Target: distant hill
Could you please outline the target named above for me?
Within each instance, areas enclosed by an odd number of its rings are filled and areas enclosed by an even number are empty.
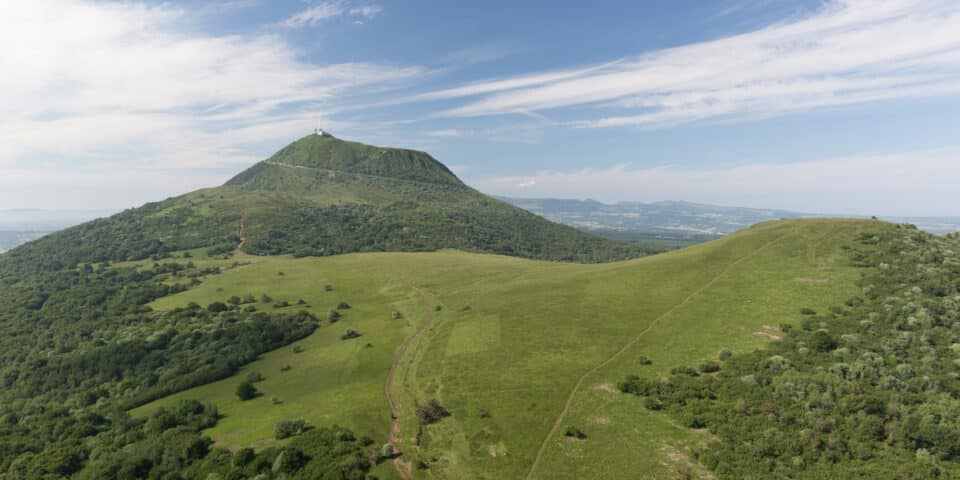
[[[295,142],[236,176],[224,185],[149,204],[53,234],[9,252],[6,257],[25,259],[27,264],[53,270],[83,262],[120,261],[163,256],[176,251],[201,249],[210,255],[226,255],[238,250],[253,255],[325,256],[353,252],[382,251],[432,251],[447,248],[557,261],[600,262],[637,257],[649,252],[642,247],[603,239],[551,221],[480,193],[461,182],[448,168],[424,152],[366,145],[328,136],[310,135]]]
[[[780,210],[721,206],[680,201],[666,201],[649,203],[633,202],[604,203],[593,200],[516,198],[497,197],[504,201],[552,220],[603,236],[626,240],[642,234],[642,238],[649,236],[661,236],[667,239],[684,239],[694,242],[707,240],[731,233],[764,221],[779,219],[826,217],[831,215]],[[960,217],[905,217],[881,216],[881,219],[897,223],[911,223],[923,230],[938,234],[960,231]]]
[[[609,230],[613,231],[655,233],[684,236],[698,236],[713,237],[729,234],[763,221],[818,216],[809,214],[779,210],[719,206],[678,201],[667,201],[650,203],[622,202],[607,204],[592,200],[511,198],[501,197],[502,200],[555,221],[587,230]]]

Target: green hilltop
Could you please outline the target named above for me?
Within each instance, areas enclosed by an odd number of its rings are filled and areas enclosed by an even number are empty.
[[[176,251],[202,249],[212,255],[231,255],[235,250],[254,255],[326,256],[354,252],[391,251],[433,251],[448,248],[556,261],[601,262],[638,257],[656,250],[603,239],[554,223],[465,186],[447,167],[424,152],[366,145],[328,136],[310,135],[291,144],[222,185],[150,204],[65,230],[12,251],[9,257],[29,259],[30,264],[56,269],[84,262],[123,261],[162,257]]]

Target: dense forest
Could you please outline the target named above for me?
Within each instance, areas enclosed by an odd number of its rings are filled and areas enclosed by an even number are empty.
[[[366,478],[371,440],[358,441],[351,432],[337,427],[302,429],[301,436],[282,448],[233,453],[212,447],[211,441],[199,432],[218,421],[216,406],[188,402],[144,419],[130,419],[125,410],[169,394],[229,376],[261,354],[310,335],[321,324],[316,317],[293,306],[284,309],[251,293],[225,295],[224,301],[205,306],[191,304],[165,312],[153,312],[146,304],[157,298],[179,292],[207,276],[220,274],[219,268],[167,261],[135,267],[85,263],[66,270],[27,268],[18,256],[2,255],[0,263],[0,479],[115,479],[160,478],[181,479],[276,478],[290,473],[309,472],[308,478]]]
[[[899,478],[922,479],[960,477],[960,242],[956,237],[938,237],[905,225],[876,234],[863,234],[849,252],[856,265],[866,267],[861,281],[862,293],[826,312],[803,309],[805,320],[796,328],[783,324],[784,337],[767,348],[740,356],[722,350],[716,359],[706,359],[699,365],[676,369],[666,378],[652,378],[641,371],[619,383],[622,392],[642,396],[645,408],[664,411],[689,428],[707,429],[720,441],[708,442],[698,453],[698,460],[724,479],[794,478],[799,479],[849,478]]]

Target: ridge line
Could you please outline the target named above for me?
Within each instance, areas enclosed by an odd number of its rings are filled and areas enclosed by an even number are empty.
[[[740,258],[728,265],[712,279],[655,319],[629,342],[607,359],[583,374],[577,381],[568,397],[563,409],[558,416],[553,425],[541,444],[533,463],[525,478],[530,480],[539,465],[549,441],[556,433],[561,423],[569,411],[576,394],[586,379],[612,362],[621,355],[638,343],[643,336],[654,328],[661,320],[689,302],[694,297],[713,285],[731,269],[761,251],[780,241],[791,234],[785,233]]]

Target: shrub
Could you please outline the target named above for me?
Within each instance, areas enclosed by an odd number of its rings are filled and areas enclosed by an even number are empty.
[[[234,295],[229,298],[228,302],[232,305],[237,306],[241,304],[242,300],[239,296]]]
[[[432,399],[424,404],[419,405],[417,409],[418,422],[422,425],[430,424],[450,415],[449,411],[444,408],[436,399]]]
[[[578,439],[585,439],[587,435],[578,428],[574,426],[569,426],[565,428],[564,434],[566,437]]]
[[[280,371],[283,372],[284,372],[288,371],[292,369],[292,366],[288,364],[281,367]]]
[[[388,442],[384,444],[381,448],[380,453],[380,459],[392,459],[395,455],[395,449],[393,444]]]
[[[810,308],[802,308],[800,312],[803,315],[816,315],[816,311]]]
[[[230,309],[225,303],[221,302],[214,302],[207,306],[207,310],[211,313],[217,313],[227,311]]]
[[[483,408],[480,408],[478,412],[478,417],[482,419],[489,418],[491,413],[487,410]]]
[[[720,370],[720,365],[716,361],[710,360],[704,360],[700,362],[698,367],[699,371],[703,373],[712,373],[716,372]]]
[[[293,352],[296,353],[301,353],[305,350],[304,349],[301,345],[295,345],[293,348]]]
[[[243,401],[249,400],[254,398],[258,395],[258,391],[254,385],[250,381],[246,381],[237,386],[236,395]]]
[[[809,344],[815,351],[822,352],[828,352],[837,348],[838,344],[837,340],[830,335],[826,330],[818,330],[811,336]]]
[[[273,299],[269,295],[263,294],[261,297],[261,302],[264,303],[271,303]]]
[[[718,355],[718,359],[721,361],[725,361],[729,359],[732,355],[732,351],[725,347],[719,351]]]
[[[337,310],[333,309],[332,309],[328,311],[327,318],[330,323],[334,323],[338,321],[341,317],[342,315]]]
[[[277,405],[283,402],[275,395],[272,395],[270,400],[272,405]]]
[[[298,419],[296,420],[284,420],[277,423],[275,431],[275,439],[280,440],[294,436],[299,435],[306,431],[307,427],[306,421],[302,419]]]
[[[337,307],[338,310],[344,310],[349,309],[352,307],[346,302],[340,302]]]
[[[644,356],[639,356],[639,361],[640,365],[650,365],[653,363],[648,357]]]
[[[284,308],[289,306],[289,302],[285,300],[275,303],[274,306],[276,308]]]
[[[334,288],[332,285],[328,284],[326,285],[325,285],[324,289],[326,292],[330,292],[334,290]]]
[[[345,333],[341,336],[341,339],[344,340],[356,338],[361,336],[360,332],[357,331],[352,329],[347,329]]]
[[[397,311],[393,311],[391,314],[392,319],[398,319],[402,318],[402,316],[401,312]]]
[[[250,372],[248,373],[246,378],[248,383],[254,383],[259,382],[264,380],[264,379],[263,375],[259,372],[253,371],[255,372]]]

